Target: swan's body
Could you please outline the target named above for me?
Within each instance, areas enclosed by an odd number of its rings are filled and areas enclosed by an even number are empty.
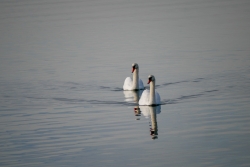
[[[148,85],[150,82],[150,90],[144,90],[139,101],[139,105],[146,105],[150,106],[159,105],[161,104],[161,101],[159,93],[155,91],[155,77],[153,75],[149,75],[148,79]]]
[[[129,77],[126,78],[124,82],[123,89],[124,90],[137,90],[144,89],[144,85],[141,79],[139,79],[139,67],[137,63],[133,63],[135,64],[132,64],[132,67],[133,79],[132,79]]]

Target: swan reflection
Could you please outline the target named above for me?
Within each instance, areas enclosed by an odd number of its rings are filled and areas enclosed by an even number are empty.
[[[128,102],[133,102],[138,103],[139,100],[143,91],[144,90],[140,90],[136,91],[123,91],[125,97],[125,101]]]
[[[157,118],[157,114],[160,114],[161,110],[161,106],[140,106],[140,110],[143,115],[147,118],[150,116],[151,117],[151,121],[150,124],[151,122],[150,134],[152,137],[152,139],[157,139],[158,137],[158,131]]]
[[[136,120],[140,120],[139,116],[141,116],[140,108],[139,107],[138,102],[140,98],[143,91],[144,90],[140,90],[136,91],[123,91],[125,97],[125,101],[128,102],[132,102],[136,103],[136,104],[134,108],[134,110],[135,116],[137,116]]]
[[[137,118],[136,119],[136,120],[140,120],[140,117],[138,117],[142,115],[146,118],[151,118],[150,125],[151,126],[150,130],[150,134],[152,137],[152,139],[157,139],[158,137],[158,131],[157,118],[157,114],[160,114],[161,112],[161,105],[157,106],[140,106],[139,107],[138,102],[143,91],[144,90],[139,90],[141,91],[123,91],[125,97],[125,101],[130,102],[135,102],[136,104],[134,108],[134,113]]]

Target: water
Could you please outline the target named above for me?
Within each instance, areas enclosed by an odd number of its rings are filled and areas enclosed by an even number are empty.
[[[0,166],[167,166],[250,166],[250,103],[250,57],[249,53],[250,35],[250,4],[248,0],[232,1],[207,1],[185,0],[166,1],[162,0],[152,1],[116,1],[112,0],[98,1],[28,1],[0,1],[0,36],[0,128]],[[146,83],[148,74],[155,75],[157,88],[163,104],[160,108],[140,107],[140,112],[136,113],[133,108],[138,106],[135,101],[140,95],[134,92],[122,92],[122,86],[125,78],[131,75],[131,65],[134,61],[140,65],[140,78]]]

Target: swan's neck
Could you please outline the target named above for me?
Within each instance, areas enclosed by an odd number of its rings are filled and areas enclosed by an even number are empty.
[[[150,94],[149,101],[151,105],[156,104],[155,101],[155,81],[151,81],[150,84]]]
[[[139,74],[139,69],[135,69],[133,73],[133,83],[132,88],[136,90],[137,89],[139,89],[139,83],[138,80],[139,82],[139,77],[138,72]]]

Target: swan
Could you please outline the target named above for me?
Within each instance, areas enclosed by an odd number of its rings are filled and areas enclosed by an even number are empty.
[[[129,77],[126,78],[124,82],[123,89],[124,90],[137,90],[144,89],[144,87],[143,83],[141,79],[139,79],[139,67],[137,63],[133,63],[132,66],[133,80]]]
[[[150,90],[147,89],[143,91],[143,92],[139,101],[139,105],[146,105],[151,106],[160,105],[161,103],[161,101],[159,93],[155,91],[155,77],[153,75],[149,75],[148,78],[148,85],[150,82]]]

